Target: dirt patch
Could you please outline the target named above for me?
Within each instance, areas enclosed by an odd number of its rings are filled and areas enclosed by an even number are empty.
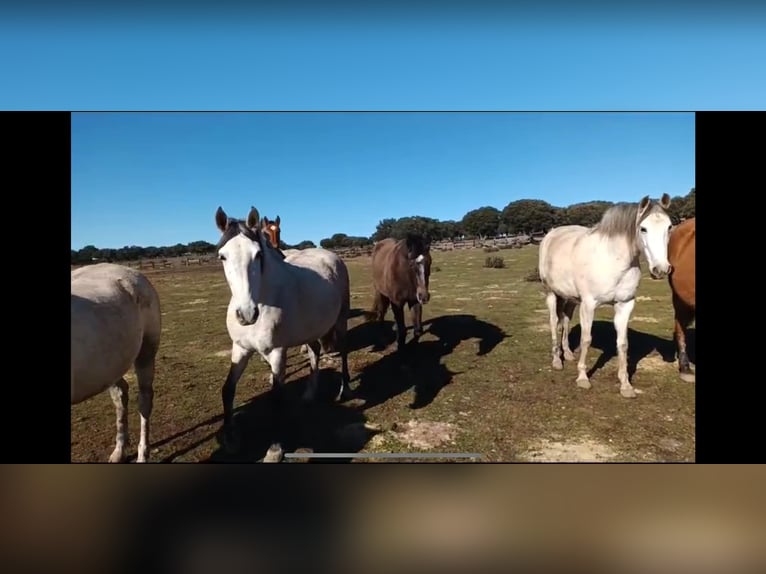
[[[638,296],[634,298],[636,299],[635,300],[639,302],[644,301],[652,301],[653,299],[652,297],[646,296]]]
[[[637,368],[639,370],[644,370],[653,372],[657,372],[676,369],[675,368],[674,364],[665,362],[661,355],[655,352],[645,357],[638,363]]]
[[[618,455],[611,447],[588,438],[573,442],[565,442],[542,440],[531,448],[525,453],[521,455],[521,459],[531,462],[605,462],[613,459]]]
[[[455,433],[455,427],[452,423],[419,421],[410,420],[406,423],[396,423],[392,429],[392,432],[399,441],[411,447],[425,450],[429,450],[447,443],[454,443]]]
[[[198,305],[208,303],[208,299],[194,299],[183,304],[187,305]]]
[[[212,354],[212,356],[219,357],[226,357],[231,355],[231,349],[227,349],[225,350],[219,351]]]
[[[654,323],[658,323],[657,319],[653,317],[643,316],[634,316],[631,318],[631,322],[635,322]]]

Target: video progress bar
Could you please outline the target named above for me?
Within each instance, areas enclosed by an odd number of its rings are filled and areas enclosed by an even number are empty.
[[[477,459],[482,458],[482,455],[478,453],[285,453],[283,457],[296,459],[307,458],[371,458],[410,459],[427,458],[454,458]]]

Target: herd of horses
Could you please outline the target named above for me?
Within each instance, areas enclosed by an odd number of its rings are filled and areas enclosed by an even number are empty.
[[[241,443],[232,419],[236,385],[256,351],[270,366],[273,397],[281,405],[288,348],[301,347],[309,356],[310,374],[303,401],[313,402],[317,393],[320,354],[334,352],[340,356],[341,382],[335,399],[342,402],[353,398],[348,367],[347,324],[350,312],[349,273],[343,260],[332,251],[320,248],[280,250],[280,217],[270,221],[253,206],[245,219],[230,218],[219,206],[214,219],[221,236],[216,248],[231,294],[225,319],[232,345],[230,367],[221,391],[223,410],[223,444],[227,451],[238,451]],[[686,349],[686,330],[695,317],[695,218],[691,218],[674,227],[667,212],[671,198],[665,193],[658,202],[644,196],[638,203],[617,204],[607,209],[598,223],[591,227],[569,225],[553,228],[540,242],[539,272],[550,317],[553,369],[562,370],[563,360],[575,360],[569,345],[570,322],[578,305],[581,334],[577,387],[591,388],[585,369],[595,309],[604,304],[613,305],[617,342],[620,394],[628,399],[637,395],[628,378],[627,361],[628,345],[627,330],[641,276],[640,258],[642,254],[654,279],[669,277],[675,318],[674,334],[680,378],[691,383],[695,380]],[[108,390],[116,408],[117,438],[109,462],[124,461],[127,441],[128,386],[124,376],[132,366],[136,372],[141,430],[137,462],[147,461],[156,354],[160,344],[161,323],[160,298],[148,279],[135,269],[103,262],[71,271],[71,404],[75,404]],[[371,263],[374,304],[367,319],[382,321],[390,306],[396,323],[397,352],[404,359],[406,348],[405,306],[411,311],[414,341],[422,335],[422,306],[428,303],[431,266],[430,240],[412,233],[403,239],[385,239],[374,244]]]

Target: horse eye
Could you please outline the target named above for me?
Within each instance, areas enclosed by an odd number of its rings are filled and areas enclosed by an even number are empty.
[[[644,227],[641,227],[640,230],[641,233],[646,233],[647,231],[648,230]]]
[[[221,254],[219,254],[218,257],[218,259],[222,261],[226,261],[226,259],[225,255]]]

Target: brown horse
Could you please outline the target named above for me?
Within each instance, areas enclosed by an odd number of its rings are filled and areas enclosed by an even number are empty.
[[[283,259],[290,255],[300,252],[302,250],[296,249],[286,249],[282,250],[279,246],[281,242],[281,229],[280,225],[281,221],[279,215],[278,215],[275,220],[270,220],[264,216],[261,221],[261,229],[265,237],[267,237],[271,245]]]
[[[668,245],[668,259],[672,267],[672,271],[669,276],[669,282],[672,292],[672,299],[675,317],[674,336],[678,352],[678,361],[680,376],[684,381],[695,382],[695,375],[692,371],[686,349],[686,330],[695,318],[695,241],[696,229],[695,218],[690,218],[681,223],[672,230]]]
[[[431,264],[430,241],[420,235],[410,233],[406,239],[397,240],[390,238],[379,241],[374,247],[372,253],[372,269],[374,292],[374,306],[368,318],[382,322],[390,304],[395,318],[397,335],[397,351],[403,352],[406,336],[406,329],[404,317],[404,305],[407,304],[411,311],[413,323],[413,334],[416,339],[422,335],[422,306],[430,300],[429,285]]]
[[[281,230],[280,226],[281,220],[279,215],[277,215],[276,219],[272,221],[268,217],[264,216],[261,222],[261,227],[264,234],[269,239],[271,244],[274,248],[279,249],[281,238]]]

